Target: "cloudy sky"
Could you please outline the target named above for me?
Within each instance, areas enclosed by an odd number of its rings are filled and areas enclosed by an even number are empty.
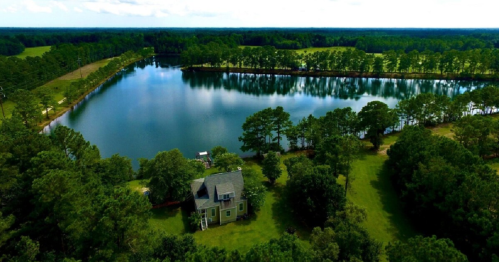
[[[421,27],[436,28],[440,27],[461,28],[499,28],[499,20],[496,13],[499,7],[499,0],[326,0],[253,0],[249,1],[233,0],[0,0],[0,27]]]

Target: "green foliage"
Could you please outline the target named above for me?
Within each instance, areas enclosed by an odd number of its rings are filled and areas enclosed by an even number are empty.
[[[196,231],[200,228],[200,225],[202,217],[200,213],[196,212],[192,212],[191,215],[188,220],[189,220],[189,225],[191,229],[191,231],[195,232]]]
[[[468,261],[465,255],[463,254],[455,248],[451,240],[445,238],[437,239],[436,236],[429,237],[418,236],[411,238],[406,243],[398,241],[387,246],[386,251],[390,262],[414,261],[429,262],[445,261],[450,262],[463,262]]]
[[[253,213],[260,210],[260,208],[264,205],[265,201],[266,188],[262,184],[257,174],[253,169],[249,168],[243,168],[242,172],[244,180],[244,191],[243,193],[252,209],[251,210]]]
[[[34,241],[28,237],[24,236],[22,236],[20,241],[16,244],[16,249],[19,254],[19,256],[15,258],[14,257],[14,261],[19,262],[32,262],[37,261],[36,258],[39,255],[40,251],[40,246],[38,241]]]
[[[15,219],[13,215],[12,215],[5,217],[2,216],[2,212],[0,212],[0,248],[10,239],[15,232],[16,231],[9,231],[10,227],[14,224]]]
[[[109,184],[114,186],[117,185],[122,185],[128,181],[132,180],[134,175],[133,166],[132,168],[131,160],[127,157],[122,157],[118,154],[114,154],[114,155],[107,159],[103,159],[100,163],[101,164],[100,168],[102,169],[101,174],[102,172],[102,179],[103,183]]]
[[[53,108],[53,109],[55,113],[55,109],[57,105],[58,107],[58,103],[55,101],[53,96],[54,94],[52,90],[47,88],[43,88],[45,89],[42,89],[37,92],[37,96],[40,101],[40,103],[46,111],[46,118],[49,119],[49,108]]]
[[[281,176],[282,172],[281,168],[280,167],[280,159],[275,152],[271,151],[269,152],[268,152],[265,158],[262,162],[262,172],[264,176],[268,178],[271,184],[274,184],[277,179]]]
[[[367,130],[366,137],[369,137],[374,149],[377,151],[382,143],[382,137],[387,128],[396,125],[398,122],[398,118],[395,111],[388,108],[388,106],[382,102],[378,101],[372,101],[362,108],[362,109],[358,114],[360,121],[360,125],[362,129]]]
[[[32,93],[26,90],[20,89],[15,91],[12,98],[16,105],[14,110],[13,115],[17,115],[21,118],[25,125],[25,126],[29,128],[35,126],[41,119],[41,113],[36,96]]]
[[[153,257],[163,260],[175,262],[176,261],[185,261],[189,253],[194,253],[198,250],[193,237],[190,234],[182,236],[174,235],[161,234],[158,239],[159,245],[154,249]],[[199,227],[199,222],[196,226]]]
[[[244,164],[244,161],[235,153],[222,153],[224,154],[217,155],[214,161],[215,161],[215,167],[219,168],[221,170],[228,172],[235,170]]]
[[[214,160],[217,156],[224,154],[225,153],[229,153],[227,149],[227,148],[220,146],[216,146],[211,149],[211,156]]]
[[[289,182],[289,188],[292,202],[296,213],[304,218],[310,226],[319,226],[323,225],[327,218],[333,215],[338,211],[343,210],[346,202],[345,193],[343,187],[338,184],[335,177],[331,173],[329,167],[320,166],[304,169],[302,173],[298,173],[293,175]]]
[[[491,154],[497,142],[490,136],[495,128],[494,124],[491,118],[477,115],[471,116],[469,115],[462,118],[455,122],[453,130],[454,134],[454,139],[460,143],[466,148],[472,152],[482,157]]]
[[[143,177],[151,179],[147,185],[150,191],[150,198],[153,203],[162,203],[169,198],[173,200],[181,200],[188,196],[190,189],[190,184],[196,175],[197,170],[188,160],[184,158],[181,152],[177,149],[158,153],[154,158],[148,161],[140,161]]]
[[[304,248],[298,240],[296,236],[288,234],[284,234],[281,238],[277,239],[273,239],[266,243],[260,244],[255,246],[246,254],[245,261],[251,262],[266,261],[278,262],[291,261],[311,261],[311,255],[308,250]]]
[[[389,159],[388,164],[394,171],[394,184],[415,222],[424,226],[425,233],[436,234],[451,239],[462,252],[472,259],[489,259],[497,254],[497,244],[492,244],[497,226],[497,221],[490,210],[496,210],[499,185],[496,173],[477,156],[472,153],[457,142],[444,137],[432,136],[430,131],[419,127],[406,127],[396,143],[388,151]],[[474,245],[470,246],[471,241]]]
[[[345,185],[345,195],[354,178],[350,174],[353,162],[359,158],[361,149],[363,145],[359,139],[352,135],[340,136],[336,135],[327,138],[322,141],[317,150],[316,158],[314,159],[317,163],[329,165],[335,177],[337,177],[341,174],[346,178]]]

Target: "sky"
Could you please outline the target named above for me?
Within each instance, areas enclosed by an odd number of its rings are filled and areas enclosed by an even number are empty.
[[[334,27],[373,28],[377,27],[396,28],[499,28],[499,20],[496,13],[499,8],[499,0],[299,0],[253,0],[249,1],[233,0],[0,0],[0,27]]]

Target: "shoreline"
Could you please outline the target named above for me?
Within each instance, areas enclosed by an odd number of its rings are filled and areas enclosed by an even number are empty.
[[[58,118],[70,110],[73,110],[75,106],[85,99],[88,95],[94,91],[103,84],[114,76],[123,69],[131,64],[142,60],[152,56],[155,56],[156,54],[149,55],[151,56],[136,59],[129,61],[131,62],[126,63],[117,70],[112,73],[80,96],[74,101],[67,105],[62,107],[55,114],[49,115],[49,120],[44,116],[43,120],[38,124],[39,132],[43,132],[43,130]]]
[[[259,74],[281,75],[300,76],[327,77],[340,77],[363,78],[377,78],[400,79],[410,79],[433,80],[463,80],[486,81],[499,81],[499,75],[485,74],[486,75],[478,74],[471,76],[457,74],[443,74],[443,75],[436,73],[383,73],[379,74],[370,72],[366,73],[354,72],[326,71],[297,71],[286,69],[263,69],[241,68],[229,67],[231,68],[217,67],[183,67],[180,69],[184,72],[221,72],[236,73]]]

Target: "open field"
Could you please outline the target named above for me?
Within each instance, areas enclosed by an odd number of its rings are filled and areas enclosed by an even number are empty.
[[[24,52],[18,55],[16,55],[14,56],[22,59],[24,59],[29,56],[32,57],[41,56],[46,52],[50,51],[51,46],[43,46],[39,47],[25,48]]]
[[[69,87],[71,83],[80,79],[80,70],[76,70],[72,72],[60,77],[32,90],[32,92],[43,89],[51,89],[54,94],[54,100],[57,101],[64,99],[64,92],[68,86]],[[81,70],[83,77],[87,77],[91,73],[97,71],[101,67],[106,66],[112,59],[105,59],[87,65],[81,68]],[[3,103],[3,106],[5,111],[5,115],[8,119],[12,115],[12,111],[13,111],[15,107],[15,103],[10,100],[8,100]],[[49,111],[49,115],[53,113],[53,111]]]
[[[354,47],[334,46],[336,47],[314,47],[298,49],[281,49],[284,50],[289,50],[294,51],[299,54],[310,53],[326,51],[345,51],[348,49],[354,49]],[[239,48],[243,48],[248,47],[252,48],[259,47],[257,46],[239,46]]]

